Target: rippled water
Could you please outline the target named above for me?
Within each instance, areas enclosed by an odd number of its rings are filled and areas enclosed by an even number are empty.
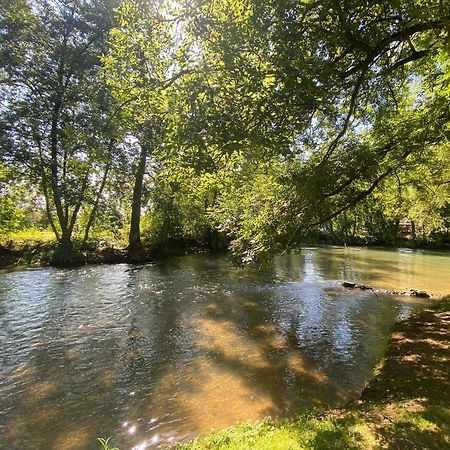
[[[95,438],[112,436],[112,442],[123,450],[151,448],[177,440],[182,440],[241,421],[270,415],[277,417],[289,416],[306,407],[356,398],[385,346],[389,329],[396,320],[406,317],[420,301],[409,298],[396,298],[341,288],[339,280],[352,279],[387,288],[403,289],[411,287],[442,293],[449,290],[450,258],[446,255],[354,249],[306,249],[301,254],[280,257],[269,272],[232,268],[225,258],[189,256],[154,265],[91,266],[68,270],[45,268],[0,273],[0,448],[46,450],[99,449]]]

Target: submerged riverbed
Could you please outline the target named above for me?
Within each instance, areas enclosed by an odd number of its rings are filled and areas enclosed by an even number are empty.
[[[375,295],[372,291],[347,291],[339,282],[344,279],[366,283],[384,289],[423,289],[436,295],[449,292],[450,256],[437,253],[359,249],[324,248],[303,250],[301,254],[277,258],[273,268],[266,272],[233,268],[226,259],[199,255],[173,259],[156,265],[91,266],[65,270],[50,268],[20,270],[0,273],[0,448],[67,449],[98,449],[97,436],[113,436],[113,443],[123,450],[151,448],[177,440],[184,440],[241,421],[265,416],[282,417],[290,416],[306,407],[357,398],[378,359],[383,353],[392,323],[407,316],[424,300]]]

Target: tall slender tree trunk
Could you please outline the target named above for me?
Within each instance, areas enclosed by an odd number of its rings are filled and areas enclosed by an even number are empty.
[[[60,236],[59,232],[56,227],[53,217],[51,209],[48,188],[48,182],[45,170],[46,170],[42,152],[41,142],[39,138],[37,138],[37,141],[39,149],[39,156],[41,177],[42,183],[41,183],[45,201],[45,205],[47,218],[58,242],[60,240]]]
[[[140,224],[142,199],[143,181],[145,173],[146,164],[149,148],[147,142],[144,142],[141,146],[141,150],[137,169],[135,177],[135,181],[133,190],[132,209],[129,237],[128,256],[131,261],[137,262],[145,259],[145,250],[141,241]]]
[[[50,179],[50,184],[54,203],[61,232],[59,241],[62,255],[61,262],[70,261],[73,253],[73,246],[71,238],[71,231],[69,228],[68,217],[64,213],[64,208],[62,202],[62,197],[59,184],[58,165],[58,126],[61,107],[61,102],[57,101],[54,105],[52,113],[52,117],[50,134],[51,140],[51,157],[50,166],[51,170]]]
[[[90,230],[93,224],[96,217],[97,212],[101,197],[103,193],[105,187],[109,172],[110,168],[110,163],[108,163],[105,170],[100,187],[97,193],[97,195],[91,210],[87,224],[85,229],[84,238],[84,242],[88,242]]]

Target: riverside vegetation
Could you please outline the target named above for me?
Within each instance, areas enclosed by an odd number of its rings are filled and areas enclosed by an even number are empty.
[[[0,262],[70,265],[92,262],[141,262],[157,256],[200,249],[227,249],[237,264],[266,264],[273,255],[300,247],[309,241],[418,246],[434,245],[448,249],[450,226],[450,2],[439,0],[321,0],[176,0],[3,0],[0,4]],[[364,401],[348,410],[301,416],[296,422],[261,422],[257,425],[227,431],[190,446],[227,445],[273,445],[291,439],[299,428],[308,427],[309,445],[324,446],[337,434],[346,448],[365,442],[366,448],[400,440],[404,422],[406,447],[431,434],[442,445],[448,435],[443,423],[448,410],[440,406],[429,414],[419,402],[408,408],[403,400],[390,406]],[[393,434],[384,436],[380,423]],[[424,432],[409,434],[408,428]]]
[[[450,222],[449,141],[450,60],[448,42],[450,7],[446,1],[339,1],[183,0],[91,0],[56,2],[45,0],[4,0],[0,6],[0,253],[5,260],[44,261],[67,265],[89,261],[146,260],[153,254],[167,254],[179,247],[219,249],[228,248],[237,263],[264,262],[276,253],[301,246],[310,239],[321,242],[448,247]],[[16,233],[43,233],[37,244],[20,247]],[[54,243],[47,242],[47,233],[54,234]]]

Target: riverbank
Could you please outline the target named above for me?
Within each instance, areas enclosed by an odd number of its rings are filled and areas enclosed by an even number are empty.
[[[382,448],[395,449],[441,449],[450,447],[450,295],[433,303],[407,320],[396,324],[385,357],[376,370],[373,378],[362,393],[360,400],[340,408],[324,410],[310,410],[290,420],[275,421],[271,419],[236,426],[180,446],[179,450],[228,449],[374,449]]]
[[[0,237],[0,268],[7,268],[13,266],[30,266],[34,267],[47,266],[56,266],[60,267],[79,266],[91,264],[113,264],[134,262],[128,256],[126,235],[116,239],[111,236],[96,236],[86,242],[78,238],[73,239],[74,252],[70,259],[60,254],[60,250],[54,234],[50,231],[31,230]],[[164,243],[145,243],[141,263],[161,260],[173,256],[201,253],[223,253],[227,251],[227,241],[225,237],[217,237],[213,240],[200,242],[192,239],[178,239],[170,238]],[[394,250],[399,248],[417,250],[442,251],[446,252],[450,251],[450,244],[440,244],[432,243],[416,246],[407,240],[403,240],[396,245],[378,245],[366,242],[358,241],[351,244],[344,242],[328,242],[317,239],[305,240],[305,246],[312,246],[320,248],[332,248],[336,245],[346,249],[351,245],[355,248],[364,248],[380,250]],[[402,292],[391,291],[393,295],[401,295]]]
[[[31,240],[17,241],[12,240],[0,242],[0,268],[5,268],[13,266],[31,266],[35,267],[46,266],[79,266],[91,264],[117,264],[130,262],[127,249],[114,242],[102,240],[93,240],[86,242],[74,241],[74,252],[70,260],[61,258],[57,241],[51,238],[51,240],[35,241]],[[174,256],[179,256],[196,253],[204,253],[211,250],[195,242],[189,241],[170,241],[165,245],[149,245],[144,247],[145,253],[141,262],[151,262]]]

